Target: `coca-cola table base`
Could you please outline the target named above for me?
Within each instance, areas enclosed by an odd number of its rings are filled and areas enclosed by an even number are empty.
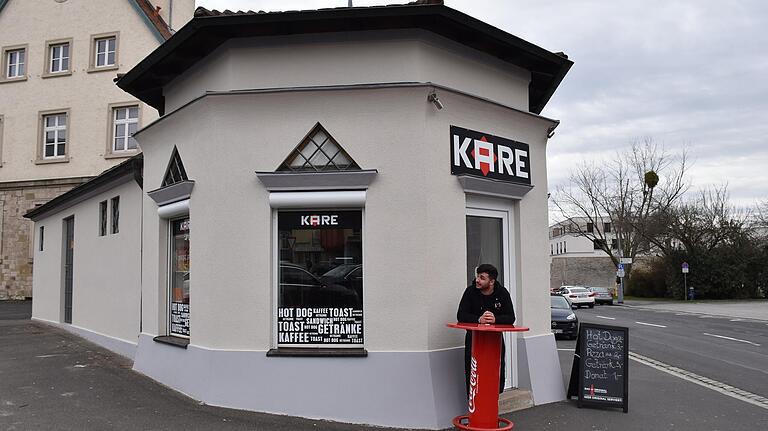
[[[517,327],[513,325],[469,323],[454,323],[446,325],[453,328],[463,329],[472,331],[472,347],[470,367],[470,383],[468,405],[469,414],[458,416],[453,419],[453,423],[457,428],[470,431],[511,430],[514,425],[511,421],[498,417],[498,398],[500,361],[502,337],[502,332],[520,332],[529,331],[528,327]]]

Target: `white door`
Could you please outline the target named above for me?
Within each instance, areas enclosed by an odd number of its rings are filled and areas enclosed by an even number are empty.
[[[512,253],[514,249],[510,229],[512,213],[512,203],[507,200],[484,198],[472,198],[467,195],[466,224],[467,246],[467,277],[468,285],[473,282],[475,269],[480,263],[489,263],[497,267],[499,274],[498,280],[509,290],[517,315],[516,292],[516,277]],[[505,332],[504,337],[506,348],[506,374],[505,388],[517,387],[517,367],[512,365],[517,363],[516,346],[515,337]]]

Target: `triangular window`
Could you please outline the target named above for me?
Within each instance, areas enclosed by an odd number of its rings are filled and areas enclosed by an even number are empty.
[[[361,170],[357,164],[328,132],[318,123],[307,135],[304,139],[291,153],[278,169],[280,171],[315,172]]]
[[[189,180],[188,179],[186,172],[176,147],[174,147],[170,161],[163,180],[162,187],[170,186],[176,183]]]

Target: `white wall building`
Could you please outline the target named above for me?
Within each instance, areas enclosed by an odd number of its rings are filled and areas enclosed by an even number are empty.
[[[136,134],[144,159],[133,159],[30,213],[38,233],[35,290],[46,294],[33,305],[33,318],[63,326],[133,358],[135,369],[206,404],[348,422],[435,429],[449,426],[453,417],[466,412],[463,372],[463,333],[445,326],[455,321],[458,302],[478,262],[494,263],[512,296],[519,324],[531,331],[507,340],[507,388],[529,388],[537,405],[565,398],[555,342],[550,330],[548,284],[546,143],[558,121],[538,115],[572,64],[563,54],[554,54],[431,0],[407,5],[294,12],[229,14],[199,9],[193,21],[119,80],[117,85],[165,115]],[[106,289],[103,300],[124,305],[116,316],[81,301],[98,289]],[[68,223],[74,215],[73,258],[67,259]],[[112,234],[114,199],[119,196],[118,233]],[[117,241],[123,243],[115,258],[103,258]],[[128,271],[104,286],[113,271]]]
[[[0,0],[0,261],[0,299],[32,296],[32,268],[31,223],[21,217],[24,213],[141,151],[130,133],[158,118],[157,112],[114,86],[114,77],[126,72],[169,37],[192,17],[195,0],[95,0]]]

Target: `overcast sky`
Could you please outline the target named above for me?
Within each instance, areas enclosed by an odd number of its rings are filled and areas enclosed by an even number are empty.
[[[608,1],[568,0],[445,0],[447,5],[554,52],[563,51],[575,64],[541,114],[562,121],[548,147],[550,189],[566,181],[571,167],[583,161],[600,161],[626,148],[633,140],[651,137],[672,152],[678,152],[686,145],[693,162],[690,178],[696,187],[727,183],[735,204],[749,206],[768,197],[768,16],[768,2],[761,0]],[[212,9],[276,11],[346,6],[348,0],[197,0],[197,5]],[[355,1],[354,6],[397,3],[397,1]]]

